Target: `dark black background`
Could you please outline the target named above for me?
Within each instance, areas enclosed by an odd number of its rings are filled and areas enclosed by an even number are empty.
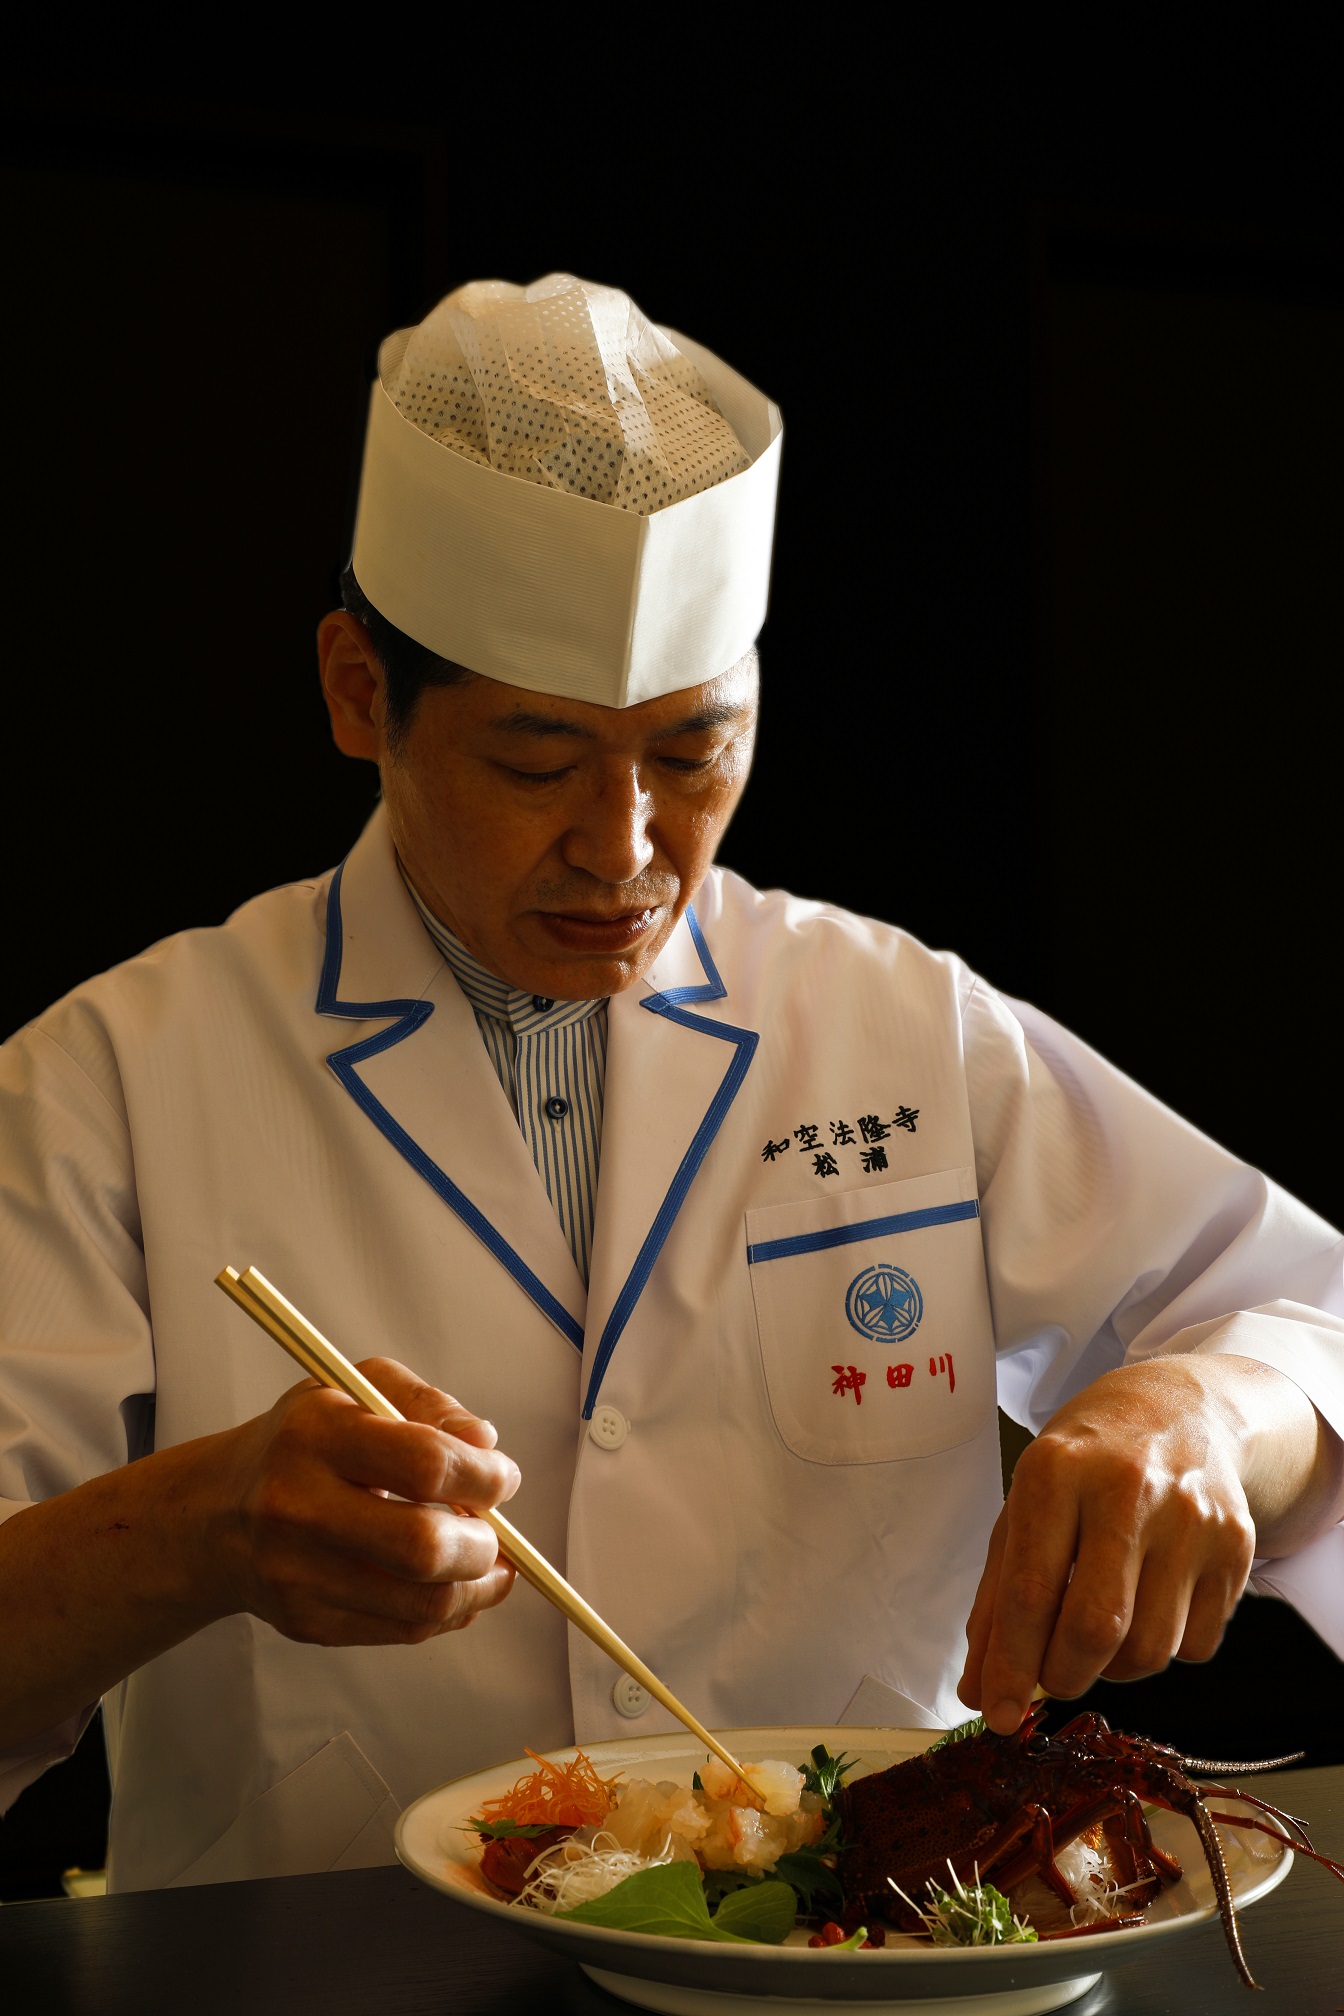
[[[723,855],[749,876],[897,921],[1054,1013],[1180,1110],[1335,1220],[1344,1219],[1336,994],[1342,274],[1338,124],[1326,38],[1228,14],[1215,40],[1071,44],[966,26],[872,34],[839,15],[801,42],[762,49],[703,26],[621,29],[567,16],[570,44],[489,56],[429,22],[384,55],[328,48],[287,70],[253,56],[190,66],[126,45],[29,48],[14,68],[4,116],[6,476],[2,1035],[85,975],[184,925],[216,922],[256,889],[326,867],[345,852],[372,804],[374,776],[330,748],[311,643],[348,547],[364,407],[377,339],[464,278],[568,269],[625,286],[649,313],[705,341],[779,400],[787,428],[758,768]],[[1280,1740],[1263,1625],[1248,1605],[1238,1626],[1265,1737]],[[1326,1741],[1333,1660],[1295,1691],[1299,1715]],[[1315,1674],[1310,1633],[1291,1656]]]

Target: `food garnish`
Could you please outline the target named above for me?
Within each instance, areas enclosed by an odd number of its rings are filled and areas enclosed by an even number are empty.
[[[1014,1914],[1008,1899],[992,1885],[980,1883],[978,1868],[974,1884],[964,1885],[949,1860],[948,1867],[953,1887],[950,1891],[930,1879],[924,1892],[930,1902],[922,1909],[889,1877],[892,1889],[922,1921],[935,1946],[978,1946],[1038,1942],[1038,1932]]]
[[[518,1903],[554,1916],[678,1936],[778,1943],[800,1915],[818,1911],[821,1899],[837,1910],[844,1896],[834,1865],[838,1839],[830,1806],[850,1761],[819,1745],[800,1768],[774,1760],[748,1766],[744,1780],[711,1756],[693,1775],[692,1785],[637,1779],[623,1786],[599,1777],[583,1753],[563,1768],[528,1751],[538,1767],[503,1796],[487,1802],[469,1825],[486,1840],[482,1873]]]
[[[538,1768],[518,1780],[510,1791],[484,1803],[481,1814],[472,1818],[469,1828],[484,1838],[535,1837],[559,1827],[572,1828],[593,1825],[605,1819],[617,1803],[619,1772],[610,1779],[600,1778],[587,1755],[580,1750],[568,1765],[559,1765],[528,1749],[525,1754],[533,1758]]]
[[[792,1929],[798,1908],[795,1893],[784,1882],[764,1881],[728,1896],[712,1919],[694,1863],[679,1861],[648,1867],[626,1877],[602,1897],[553,1914],[568,1920],[669,1937],[705,1939],[726,1943],[780,1943]]]

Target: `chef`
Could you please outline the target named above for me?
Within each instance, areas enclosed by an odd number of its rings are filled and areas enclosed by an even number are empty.
[[[425,1788],[523,1750],[662,1731],[669,1718],[501,1562],[480,1511],[509,1500],[511,1518],[708,1724],[955,1722],[973,1707],[1013,1729],[1038,1681],[1053,1694],[1210,1655],[1248,1579],[1288,1597],[1344,1652],[1344,1302],[1339,1235],[1042,1016],[890,926],[750,887],[712,863],[750,769],[782,425],[774,405],[720,360],[608,289],[556,274],[531,286],[469,284],[382,346],[344,604],[319,629],[322,682],[338,747],[379,767],[381,804],[336,870],[249,902],[221,929],[187,931],[72,992],[0,1052],[0,1804],[70,1750],[102,1698],[113,1782],[109,1881],[119,1889],[365,1865],[390,1859],[397,1810]],[[258,1265],[410,1418],[387,1423],[306,1382],[212,1285],[223,1264]],[[995,1401],[1037,1434],[1002,1506]]]

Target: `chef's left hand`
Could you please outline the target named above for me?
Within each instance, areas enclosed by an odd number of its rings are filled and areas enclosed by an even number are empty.
[[[1295,1382],[1264,1364],[1232,1355],[1187,1353],[1152,1360],[1107,1374],[1064,1405],[1018,1460],[1005,1506],[993,1530],[985,1569],[967,1626],[968,1656],[958,1694],[1000,1734],[1017,1729],[1036,1688],[1065,1699],[1082,1694],[1098,1676],[1122,1681],[1157,1672],[1172,1659],[1211,1659],[1246,1583],[1253,1556],[1291,1552],[1339,1516],[1340,1445]]]

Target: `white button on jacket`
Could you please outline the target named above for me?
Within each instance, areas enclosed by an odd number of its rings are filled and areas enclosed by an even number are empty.
[[[623,1445],[629,1433],[629,1424],[621,1413],[612,1406],[602,1405],[595,1408],[589,1427],[590,1439],[601,1448],[614,1451]]]
[[[629,1675],[622,1674],[612,1688],[612,1700],[618,1712],[625,1718],[634,1719],[643,1715],[650,1705],[651,1697],[642,1684]]]
[[[213,1287],[221,1266],[255,1264],[349,1356],[390,1353],[494,1423],[524,1479],[509,1516],[709,1727],[835,1722],[865,1675],[920,1704],[933,1721],[956,1719],[965,1625],[1001,1496],[995,1401],[1037,1428],[1066,1394],[1123,1359],[1171,1349],[1231,1349],[1287,1369],[1336,1429],[1344,1427],[1344,1324],[1339,1237],[1299,1204],[1156,1103],[1063,1030],[897,930],[711,873],[647,979],[611,1000],[600,1184],[588,1290],[505,1100],[470,1010],[407,895],[380,810],[338,873],[258,897],[220,929],[187,932],[76,990],[0,1050],[0,1498],[10,1512],[127,1460],[255,1417],[296,1381],[295,1367]],[[228,1834],[255,1876],[390,1855],[386,1828],[335,1843],[331,1828],[366,1764],[368,1801],[396,1803],[503,1758],[628,1733],[606,1658],[524,1584],[467,1631],[400,1648],[297,1645],[249,1615],[227,1617],[137,1671],[108,1695],[112,1888],[154,1887],[199,1866]],[[1344,1653],[1344,1535],[1338,1530],[1262,1575]],[[0,1808],[71,1743],[74,1725],[0,1759]],[[235,1823],[283,1783],[283,1825]]]

